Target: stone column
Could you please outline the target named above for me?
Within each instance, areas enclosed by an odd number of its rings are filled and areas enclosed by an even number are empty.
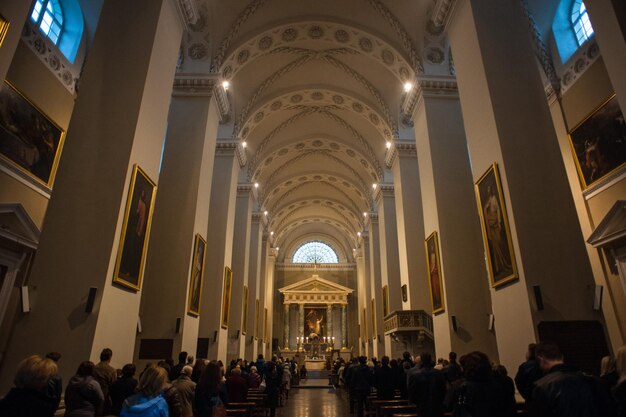
[[[53,345],[67,360],[61,368],[61,376],[68,381],[81,361],[88,359],[97,362],[102,348],[108,347],[113,350],[112,366],[117,367],[132,361],[141,293],[112,284],[132,174],[134,165],[138,164],[153,181],[158,181],[162,147],[177,58],[184,26],[171,0],[140,0],[131,2],[112,0],[103,5],[98,28],[81,81],[81,92],[76,102],[67,135],[35,261],[29,277],[32,311],[16,324],[5,358],[9,364],[19,363],[27,352],[46,353]],[[6,392],[11,383],[14,370],[4,366],[0,386],[0,392]],[[97,289],[93,313],[85,313],[85,303],[91,286]],[[12,21],[11,42],[14,46],[23,21]],[[161,41],[158,48],[153,48],[155,38]],[[51,326],[50,323],[65,323],[65,326]]]
[[[518,0],[505,0],[487,3],[477,0],[459,0],[447,29],[454,58],[474,183],[480,178],[495,161],[498,165],[503,189],[503,204],[507,210],[514,256],[516,261],[519,280],[491,291],[500,362],[508,368],[515,367],[529,342],[536,340],[537,326],[541,321],[562,320],[603,320],[600,314],[589,308],[579,308],[593,299],[594,282],[558,145],[541,78],[528,31],[528,24]],[[546,309],[538,310],[530,298],[534,285],[540,285]]]
[[[332,304],[328,304],[327,307],[327,337],[332,337],[333,335],[333,327],[332,312],[333,312],[332,308]]]
[[[283,333],[284,331],[283,338],[283,349],[287,349],[286,350],[290,349],[290,325],[289,327],[290,321],[290,304],[284,304],[284,324]]]
[[[341,348],[343,349],[347,348],[347,304],[342,304],[341,307]]]
[[[299,325],[298,332],[298,336],[302,339],[304,336],[304,318],[305,320],[304,311],[304,305],[305,304],[301,303],[298,306],[298,321]]]
[[[423,246],[423,237],[426,236],[422,219],[424,215],[422,205],[419,169],[416,148],[413,138],[410,140],[396,141],[393,146],[388,152],[386,164],[392,167],[394,184],[395,206],[395,213],[397,221],[397,234],[400,272],[400,287],[393,289],[390,285],[390,290],[400,294],[401,310],[419,309],[429,311],[430,301],[428,291],[423,290],[428,285],[425,279],[426,264],[425,253]],[[407,301],[402,300],[401,289],[403,285],[407,285]],[[390,307],[390,312],[395,309]]]
[[[367,302],[370,284],[368,279],[369,263],[369,241],[367,232],[363,232],[361,238],[361,244],[355,252],[355,258],[357,269],[356,316],[356,321],[358,324],[358,335],[355,341],[358,346],[358,352],[359,356],[369,356],[369,349],[365,332],[367,324],[363,322],[362,315],[363,309],[367,307]]]
[[[250,248],[250,258],[248,272],[248,300],[244,300],[248,305],[248,314],[247,327],[242,329],[242,333],[245,333],[247,340],[245,343],[245,358],[257,359],[258,351],[258,343],[255,342],[256,332],[255,334],[257,324],[255,311],[260,285],[261,256],[263,225],[263,214],[260,212],[253,212],[251,219]]]
[[[278,253],[276,249],[272,247],[268,248],[267,262],[265,272],[266,276],[265,285],[265,307],[267,310],[267,323],[264,323],[267,331],[264,336],[265,338],[266,348],[265,353],[269,359],[272,354],[273,324],[273,316],[274,306],[273,302],[274,298],[274,275],[276,258]]]
[[[198,337],[199,319],[198,314],[187,314],[189,309],[189,288],[195,269],[193,263],[195,238],[197,233],[206,241],[211,183],[219,115],[213,89],[215,80],[203,76],[200,82],[206,82],[207,88],[190,91],[177,80],[170,107],[166,140],[164,149],[153,223],[150,239],[151,250],[147,257],[144,284],[141,300],[140,315],[142,319],[142,331],[138,336],[138,348],[143,339],[173,338],[172,358],[182,351],[195,355]],[[138,363],[140,349],[135,349],[135,363]],[[181,195],[186,196],[187,204],[181,204]],[[201,255],[206,259],[207,245]],[[176,330],[177,319],[180,323],[178,334]],[[209,287],[205,282],[205,290]]]
[[[437,231],[441,264],[443,312],[433,315],[436,357],[446,357],[450,351],[463,352],[478,350],[484,352],[494,360],[498,357],[495,334],[489,331],[487,317],[492,313],[488,279],[483,253],[481,232],[470,163],[455,78],[449,77],[422,77],[413,93],[418,106],[409,112],[414,114],[414,121],[424,217],[425,237]],[[421,308],[428,312],[432,311],[428,270],[425,264],[420,274],[419,291],[427,297],[427,305]],[[451,315],[455,316],[461,331],[454,332],[449,324]],[[421,243],[420,251],[424,254],[424,243]]]
[[[371,212],[368,217],[369,221],[369,228],[368,226],[370,272],[368,286],[368,297],[366,300],[366,306],[367,314],[365,319],[369,326],[368,331],[372,341],[372,356],[381,357],[385,354],[383,340],[379,340],[377,336],[380,332],[381,326],[383,326],[381,294],[382,296],[382,278],[383,274],[382,265],[382,259],[385,255],[383,254],[384,250],[380,238],[379,240],[381,230],[378,213]],[[372,311],[372,297],[375,301],[374,313]],[[371,321],[374,316],[375,322]]]
[[[626,74],[626,7],[622,1],[616,0],[585,0],[585,5],[587,9],[609,77],[617,95],[623,113],[626,113],[626,77],[623,76]]]
[[[266,304],[266,298],[267,272],[266,274],[268,255],[270,248],[269,235],[263,231],[261,249],[261,261],[259,275],[260,273],[259,285],[257,289],[257,299],[259,299],[260,305],[258,326],[255,335],[257,339],[258,353],[265,355],[267,355],[266,349],[266,345],[263,334],[265,322],[264,317],[264,308]]]
[[[229,325],[228,334],[228,349],[227,360],[242,358],[244,354],[245,344],[245,337],[242,336],[243,314],[243,305],[235,301],[242,299],[244,286],[248,284],[250,256],[251,225],[251,221],[254,199],[252,194],[253,184],[238,184],[236,200],[234,228],[234,238],[231,264],[233,272],[232,301],[230,316],[232,325]]]
[[[226,329],[222,325],[222,320],[224,296],[224,285],[225,267],[231,267],[233,248],[236,200],[237,190],[237,177],[240,167],[236,154],[238,146],[234,143],[218,140],[215,156],[207,235],[209,239],[206,261],[205,278],[206,282],[212,283],[212,291],[204,291],[202,295],[202,302],[199,338],[210,338],[212,342],[209,348],[209,357],[226,362],[227,355],[228,328],[232,326],[236,328],[240,325],[229,318]],[[233,270],[233,285],[237,281],[242,282],[242,272]],[[234,309],[236,304],[231,291],[230,310],[229,315]],[[220,242],[211,246],[210,242]],[[217,341],[213,339],[217,331]]]
[[[22,31],[26,22],[29,17],[29,12],[32,5],[32,1],[26,0],[18,0],[14,1],[4,1],[0,2],[0,13],[5,19],[9,21],[9,28],[6,34],[0,50],[0,79],[5,80],[10,65],[12,61],[20,40]]]

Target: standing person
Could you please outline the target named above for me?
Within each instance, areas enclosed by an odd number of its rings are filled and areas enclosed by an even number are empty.
[[[246,379],[242,375],[241,367],[237,366],[232,369],[229,376],[226,381],[226,385],[228,396],[229,401],[234,402],[245,402],[247,396],[248,386]]]
[[[626,344],[617,350],[615,361],[616,366],[616,370],[618,374],[618,380],[616,386],[612,390],[612,395],[617,408],[617,415],[620,417],[626,417]]]
[[[444,374],[448,383],[451,384],[462,376],[462,371],[460,366],[457,361],[457,354],[454,352],[449,352],[449,361],[448,365],[444,367]]]
[[[394,398],[395,385],[393,372],[389,365],[390,360],[388,356],[383,356],[381,360],[381,366],[376,368],[373,373],[373,385],[375,386],[377,394],[377,399],[382,400],[390,400]]]
[[[357,417],[364,417],[364,408],[366,399],[371,389],[372,382],[371,381],[371,372],[369,368],[366,364],[368,359],[364,356],[360,356],[358,359],[358,365],[357,365],[351,369],[347,377],[347,383],[350,388],[351,396],[353,395],[357,410]]]
[[[544,376],[535,357],[535,352],[536,344],[530,342],[526,355],[526,361],[520,365],[514,380],[518,390],[526,402],[527,408],[532,399],[533,384],[538,380]]]
[[[224,409],[224,404],[228,403],[228,398],[224,384],[222,382],[222,374],[219,363],[215,361],[211,361],[207,365],[199,383],[197,384],[195,394],[195,405],[197,417],[213,417],[213,413],[214,409]]]
[[[250,369],[250,372],[248,376],[248,384],[249,388],[257,389],[260,385],[261,381],[261,376],[258,374],[256,366],[252,366]]]
[[[169,417],[168,403],[163,396],[163,390],[166,385],[168,376],[166,370],[161,367],[151,365],[145,369],[140,378],[138,386],[138,392],[125,400],[121,412],[121,417]]]
[[[57,374],[58,368],[55,362],[50,359],[44,359],[37,355],[33,355],[21,361],[18,366],[14,381],[14,386],[5,397],[0,400],[0,416],[5,417],[52,417],[55,413],[57,408],[56,403],[48,394],[49,384],[50,380]]]
[[[185,351],[183,351],[179,353],[178,359],[179,363],[172,367],[169,374],[170,380],[171,381],[173,381],[177,379],[180,375],[183,368],[187,363],[187,359],[188,353]]]
[[[122,376],[114,382],[110,389],[110,394],[112,402],[112,407],[111,414],[118,416],[120,415],[123,402],[129,397],[134,394],[138,384],[138,382],[134,377],[136,370],[135,364],[126,364],[122,369]]]
[[[267,405],[270,410],[270,417],[275,417],[275,412],[279,402],[280,390],[282,382],[282,368],[278,368],[275,362],[271,361],[266,364],[266,371],[264,377],[266,384],[265,392],[267,395]]]
[[[446,381],[443,372],[434,368],[434,363],[429,353],[422,353],[420,356],[420,366],[418,370],[412,370],[407,375],[408,397],[410,402],[416,405],[417,409],[417,414],[422,417],[439,417],[443,416],[443,403],[446,391]]]
[[[541,369],[546,374],[535,383],[532,395],[532,400],[529,415],[533,417],[609,417],[614,415],[613,406],[610,398],[603,387],[599,379],[585,374],[573,366],[565,364],[562,353],[556,345],[547,343],[539,343],[535,349],[535,355]]]
[[[58,372],[54,377],[50,379],[49,384],[48,395],[52,398],[56,405],[57,410],[61,400],[63,385],[62,378]],[[61,354],[57,352],[49,352],[46,356],[47,359],[54,361],[58,368],[58,363],[61,358]]]
[[[292,376],[290,370],[290,366],[289,362],[287,362],[283,365],[282,380],[282,389],[285,395],[285,399],[289,399],[289,391],[291,386],[291,382]]]
[[[194,404],[196,383],[191,380],[192,366],[187,365],[182,368],[180,375],[176,380],[172,381],[172,384],[178,392],[181,404],[181,417],[193,417],[194,413]]]
[[[94,377],[100,386],[105,400],[96,412],[96,415],[101,416],[110,414],[112,405],[112,401],[110,395],[110,388],[117,378],[117,372],[110,364],[112,356],[112,350],[108,348],[104,348],[100,355],[100,362],[95,365],[93,372]]]
[[[65,391],[65,407],[66,405],[65,417],[94,417],[97,410],[104,400],[104,397],[100,385],[93,377],[94,365],[92,361],[84,361],[79,366],[75,376],[71,378]]]

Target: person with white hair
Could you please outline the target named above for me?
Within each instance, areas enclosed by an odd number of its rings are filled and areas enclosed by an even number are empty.
[[[194,411],[193,407],[195,396],[196,383],[190,379],[194,368],[186,364],[181,370],[179,377],[172,382],[172,384],[179,393],[180,400],[182,407],[181,417],[194,417]]]

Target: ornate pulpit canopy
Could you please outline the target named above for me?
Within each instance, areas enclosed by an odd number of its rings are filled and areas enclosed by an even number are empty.
[[[322,304],[326,305],[333,304],[348,304],[347,298],[354,290],[329,281],[314,274],[309,278],[279,289],[279,292],[284,294],[284,304]]]

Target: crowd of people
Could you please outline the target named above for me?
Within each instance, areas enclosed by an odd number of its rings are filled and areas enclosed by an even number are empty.
[[[63,398],[65,417],[121,416],[126,417],[215,417],[225,415],[225,407],[232,404],[245,402],[250,389],[262,391],[266,399],[264,406],[268,408],[271,417],[275,416],[275,411],[288,397],[292,376],[297,377],[299,370],[296,362],[275,357],[270,361],[264,360],[263,355],[259,355],[256,361],[234,360],[226,367],[221,361],[211,361],[200,358],[196,360],[185,352],[180,352],[177,365],[170,359],[148,364],[136,379],[137,368],[132,364],[127,364],[120,370],[111,366],[112,350],[107,348],[102,351],[99,364],[87,361],[82,362],[73,377],[68,381]],[[26,358],[19,364],[14,380],[14,386],[0,402],[0,417],[51,417],[58,413],[62,398],[63,383],[58,370],[58,365],[61,355],[54,352],[43,357],[36,355]]]
[[[513,381],[504,366],[492,364],[486,354],[477,351],[461,356],[458,361],[456,353],[450,352],[448,360],[440,359],[435,363],[431,355],[425,352],[414,358],[406,351],[402,358],[391,360],[386,356],[379,361],[361,356],[346,363],[343,359],[336,360],[333,371],[338,375],[338,385],[346,387],[350,400],[350,414],[356,411],[357,417],[363,417],[367,399],[373,393],[381,400],[405,399],[416,406],[418,417],[440,417],[449,412],[455,417],[514,417],[519,410],[524,410],[532,417],[626,417],[626,346],[619,348],[615,357],[603,357],[601,376],[589,375],[566,363],[559,348],[553,343],[530,344],[526,359],[520,366]],[[516,387],[523,400],[522,404],[516,400]]]

